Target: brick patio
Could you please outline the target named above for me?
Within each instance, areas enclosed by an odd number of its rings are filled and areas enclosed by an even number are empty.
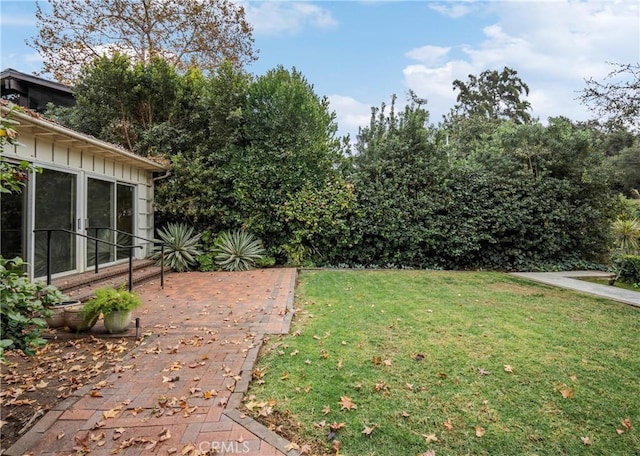
[[[164,291],[154,281],[135,289],[141,294],[144,304],[133,315],[140,318],[140,333],[144,341],[115,368],[98,395],[92,396],[93,385],[86,385],[45,415],[29,432],[4,453],[11,456],[32,455],[65,456],[75,454],[79,439],[97,456],[110,455],[120,448],[120,455],[181,454],[191,444],[195,450],[191,454],[206,454],[210,449],[226,455],[241,454],[246,456],[295,455],[296,451],[287,451],[288,442],[237,410],[248,387],[252,370],[265,334],[288,333],[291,322],[296,270],[283,268],[234,273],[215,272],[207,273],[194,272],[167,275]],[[130,328],[126,336],[130,338],[134,329]]]

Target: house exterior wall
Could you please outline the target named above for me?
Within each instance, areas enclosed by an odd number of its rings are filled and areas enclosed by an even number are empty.
[[[96,179],[133,187],[134,200],[133,205],[134,235],[148,239],[154,239],[153,199],[154,195],[153,172],[159,172],[163,169],[159,164],[155,168],[147,162],[138,167],[136,162],[144,159],[132,158],[130,153],[119,154],[113,147],[101,148],[92,143],[65,136],[56,130],[49,133],[39,125],[34,127],[26,122],[21,122],[17,127],[19,145],[4,144],[1,156],[8,161],[18,162],[24,160],[42,168],[76,175],[76,211],[77,221],[75,229],[79,233],[93,235],[86,231],[88,221],[87,214],[87,196],[88,178]],[[34,226],[34,203],[29,194],[33,194],[34,183],[35,179],[29,179],[26,191],[28,199],[27,234],[27,252],[32,251],[34,239],[31,234]],[[153,244],[137,239],[135,244],[142,245],[144,249],[132,249],[136,258],[148,257],[152,252]],[[87,262],[82,257],[78,265],[78,270],[88,270]],[[82,239],[78,247],[79,253],[85,250],[87,241]]]

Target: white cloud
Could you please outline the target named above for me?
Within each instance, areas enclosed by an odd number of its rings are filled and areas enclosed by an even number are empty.
[[[418,61],[428,65],[437,63],[448,54],[451,49],[450,47],[433,46],[429,45],[426,45],[421,47],[410,50],[405,55],[410,58]]]
[[[337,122],[339,126],[339,135],[344,135],[349,133],[353,142],[356,138],[356,135],[359,127],[369,124],[371,116],[371,104],[361,102],[351,97],[336,94],[332,94],[327,97],[329,99],[330,109],[336,112]]]
[[[590,116],[576,99],[578,91],[584,88],[584,80],[590,78],[601,79],[612,69],[606,62],[636,63],[640,55],[639,5],[635,2],[554,1],[550,2],[506,2],[481,4],[498,18],[497,22],[484,27],[482,31],[484,38],[477,44],[456,44],[462,52],[462,60],[441,61],[424,59],[414,48],[405,55],[417,61],[403,69],[405,85],[428,99],[433,121],[437,120],[453,106],[456,94],[452,90],[452,82],[456,79],[467,80],[468,74],[478,74],[485,70],[500,70],[505,66],[515,69],[531,90],[529,98],[535,115],[544,121],[549,116],[563,115],[582,121]],[[426,43],[421,49],[437,48]]]
[[[442,14],[452,18],[459,18],[469,14],[472,10],[470,6],[460,3],[456,3],[452,5],[436,4],[430,5],[430,8]]]
[[[325,28],[331,28],[337,26],[337,22],[332,15],[330,11],[312,3],[304,2],[253,2],[249,3],[239,2],[245,9],[247,20],[253,25],[255,35],[270,35],[282,33],[295,34],[301,31],[304,27]]]

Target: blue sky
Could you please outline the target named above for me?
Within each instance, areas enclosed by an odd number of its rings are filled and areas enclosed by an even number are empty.
[[[505,65],[515,69],[531,89],[529,99],[535,116],[544,121],[550,116],[563,115],[575,120],[586,120],[590,115],[576,99],[587,77],[602,78],[612,69],[606,62],[636,63],[640,61],[640,6],[636,0],[606,1],[549,0],[496,2],[489,1],[438,2],[433,1],[242,1],[254,29],[255,46],[259,51],[259,59],[246,69],[258,76],[280,64],[288,68],[296,66],[313,86],[318,95],[328,97],[337,117],[341,133],[350,133],[354,138],[359,125],[368,124],[371,107],[389,101],[393,93],[403,102],[409,88],[427,100],[432,121],[437,123],[456,102],[451,82],[488,69],[501,70]],[[28,73],[40,71],[41,58],[23,42],[38,32],[35,26],[35,2],[0,0],[1,49],[0,68],[10,67]]]

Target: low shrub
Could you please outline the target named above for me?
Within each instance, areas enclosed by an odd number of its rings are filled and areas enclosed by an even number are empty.
[[[65,298],[56,287],[39,282],[32,282],[22,268],[25,263],[21,258],[7,259],[0,256],[0,360],[5,349],[18,349],[30,356],[34,354],[37,347],[46,344],[46,340],[41,337],[41,332],[47,325],[44,319],[52,314],[49,308],[58,302],[62,302]]]
[[[619,271],[619,275],[618,280],[628,283],[636,284],[640,284],[640,255],[621,255],[613,258],[613,261]]]

